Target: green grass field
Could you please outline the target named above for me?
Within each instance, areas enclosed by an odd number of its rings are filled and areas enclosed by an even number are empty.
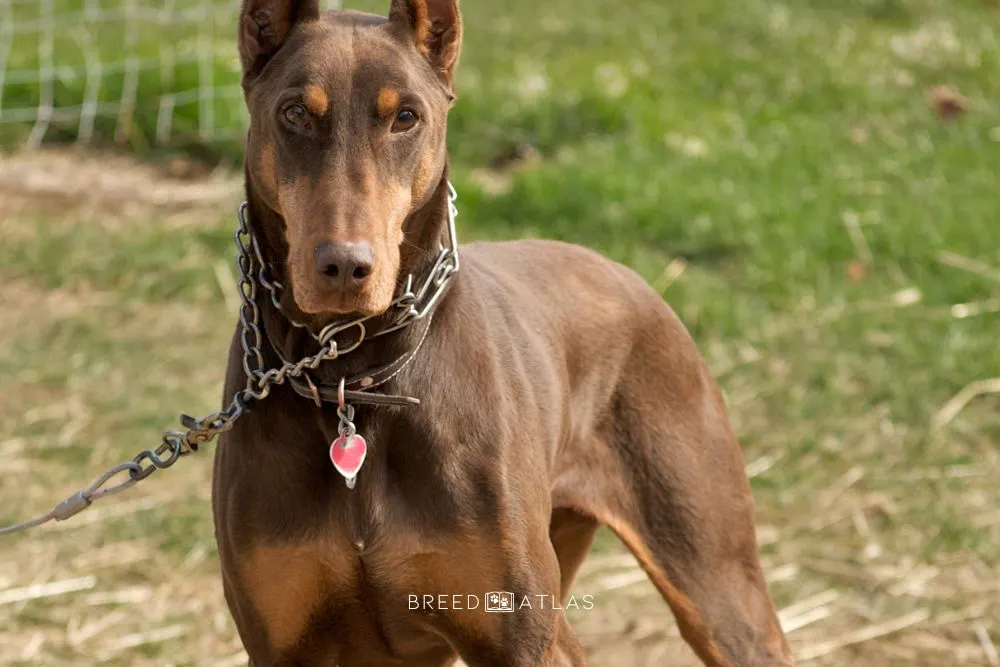
[[[465,1],[466,39],[450,139],[462,239],[548,237],[584,243],[637,268],[686,322],[725,391],[755,490],[764,562],[789,636],[802,665],[1000,665],[1000,372],[1000,8],[986,0],[702,0],[696,3],[610,0],[488,3]],[[239,193],[238,171],[199,169],[184,179],[169,177],[163,163],[141,165],[126,157],[60,152],[0,158],[0,524],[43,511],[112,464],[154,444],[181,412],[204,414],[218,407],[224,357],[234,321],[231,232]],[[221,595],[209,508],[210,449],[65,523],[0,542],[0,665],[245,665]],[[603,536],[577,590],[595,595],[596,609],[573,616],[596,666],[696,664],[680,643],[668,613],[612,538]],[[959,91],[965,112],[946,122],[937,116],[930,91],[944,84]]]

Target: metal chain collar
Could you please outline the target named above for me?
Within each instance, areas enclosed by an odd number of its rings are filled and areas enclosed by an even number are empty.
[[[247,203],[243,201],[238,210],[238,226],[233,236],[238,250],[236,265],[238,273],[237,286],[241,301],[239,320],[246,385],[224,409],[199,419],[182,414],[181,422],[187,431],[164,431],[160,445],[152,450],[144,450],[131,459],[109,468],[92,483],[62,501],[49,511],[32,519],[0,528],[0,537],[51,522],[65,520],[90,507],[94,501],[129,489],[158,470],[170,468],[182,457],[196,451],[199,446],[232,429],[236,421],[247,412],[251,403],[265,399],[274,387],[317,368],[322,362],[333,360],[358,348],[365,340],[391,333],[422,319],[432,312],[459,266],[458,247],[455,223],[457,194],[449,181],[448,222],[448,246],[440,246],[438,257],[420,287],[414,292],[412,275],[408,276],[403,293],[393,301],[389,311],[398,311],[387,327],[369,336],[365,324],[376,315],[328,325],[315,334],[304,324],[285,316],[294,326],[307,330],[320,346],[318,351],[295,362],[264,370],[259,308],[257,304],[257,283],[268,289],[273,305],[280,310],[281,282],[270,279],[257,239],[253,234],[247,216]],[[334,337],[353,328],[358,328],[358,337],[347,347],[340,349]],[[114,484],[110,481],[127,472],[127,478]]]

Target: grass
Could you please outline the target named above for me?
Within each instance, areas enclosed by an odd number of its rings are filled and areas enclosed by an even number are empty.
[[[466,41],[450,138],[463,239],[545,236],[585,243],[633,266],[661,291],[688,325],[726,393],[756,496],[764,562],[802,665],[996,665],[991,642],[1000,643],[1000,400],[994,386],[953,411],[944,409],[965,387],[1000,376],[1000,226],[996,222],[1000,145],[997,8],[984,0],[767,1],[589,2],[511,0],[503,9],[466,2]],[[234,176],[206,175],[193,182],[168,181],[156,167],[63,153],[5,158],[0,167],[0,304],[0,523],[45,509],[108,465],[151,445],[179,412],[204,413],[216,408],[232,318],[217,270],[232,261],[228,240],[239,190]],[[202,454],[69,521],[5,543],[0,576],[0,664],[237,665],[240,652],[220,595],[208,500],[210,457]],[[596,609],[573,617],[596,665],[660,665],[666,653],[690,665],[664,608],[611,539],[604,539],[577,589],[596,594]],[[927,91],[951,85],[966,99],[967,112],[947,123],[936,116]],[[33,599],[26,586],[74,579],[79,590]]]
[[[8,29],[0,31],[0,118],[11,122],[0,124],[0,145],[15,146],[29,139],[33,124],[12,122],[42,106],[48,93],[57,112],[44,134],[47,140],[82,141],[122,145],[151,156],[177,147],[211,158],[238,156],[246,113],[240,96],[238,59],[231,42],[235,33],[235,3],[225,0],[46,0],[26,2],[16,0],[0,8],[0,20]],[[49,59],[53,68],[51,88],[39,82],[38,74]],[[81,114],[81,108],[92,104],[96,115]],[[170,113],[160,104],[169,100]],[[46,20],[53,21],[50,34]],[[160,126],[161,116],[168,124]]]

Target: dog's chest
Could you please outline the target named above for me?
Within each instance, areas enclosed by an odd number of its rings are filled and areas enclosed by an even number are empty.
[[[282,652],[298,645],[320,625],[323,636],[344,648],[382,646],[387,653],[400,655],[423,651],[439,643],[434,628],[442,624],[483,625],[495,622],[495,615],[482,613],[486,593],[503,590],[507,570],[494,536],[482,531],[423,533],[415,523],[395,525],[374,533],[365,541],[350,539],[344,525],[313,539],[292,544],[260,546],[248,551],[241,560],[242,579],[255,609],[265,628],[272,648]]]
[[[242,524],[239,547],[232,541],[240,593],[263,628],[271,649],[285,655],[320,639],[350,651],[378,645],[385,654],[367,661],[377,665],[384,656],[415,655],[440,648],[446,628],[466,627],[476,636],[490,636],[498,615],[482,613],[486,594],[509,589],[512,574],[524,569],[505,540],[510,513],[519,500],[509,495],[503,466],[497,458],[498,428],[489,420],[479,419],[473,439],[460,414],[447,419],[429,409],[425,421],[416,423],[388,418],[358,422],[359,432],[369,439],[370,451],[352,490],[322,457],[274,458],[274,465],[255,467],[252,485],[242,476],[230,494],[220,496],[218,513],[232,507],[233,516],[255,517]],[[289,490],[278,499],[258,493],[260,488]]]

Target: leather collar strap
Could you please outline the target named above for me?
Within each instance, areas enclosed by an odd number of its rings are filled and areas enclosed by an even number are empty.
[[[344,399],[352,403],[379,405],[412,406],[420,405],[420,400],[413,397],[376,393],[372,391],[394,377],[413,361],[427,337],[433,318],[433,313],[424,322],[424,329],[418,342],[411,350],[389,363],[361,374],[345,379]],[[308,374],[303,373],[304,380],[289,377],[289,384],[298,395],[314,401],[318,406],[325,402],[336,404],[339,402],[338,387],[325,384],[316,384]],[[272,347],[281,359],[283,357],[271,341]]]

